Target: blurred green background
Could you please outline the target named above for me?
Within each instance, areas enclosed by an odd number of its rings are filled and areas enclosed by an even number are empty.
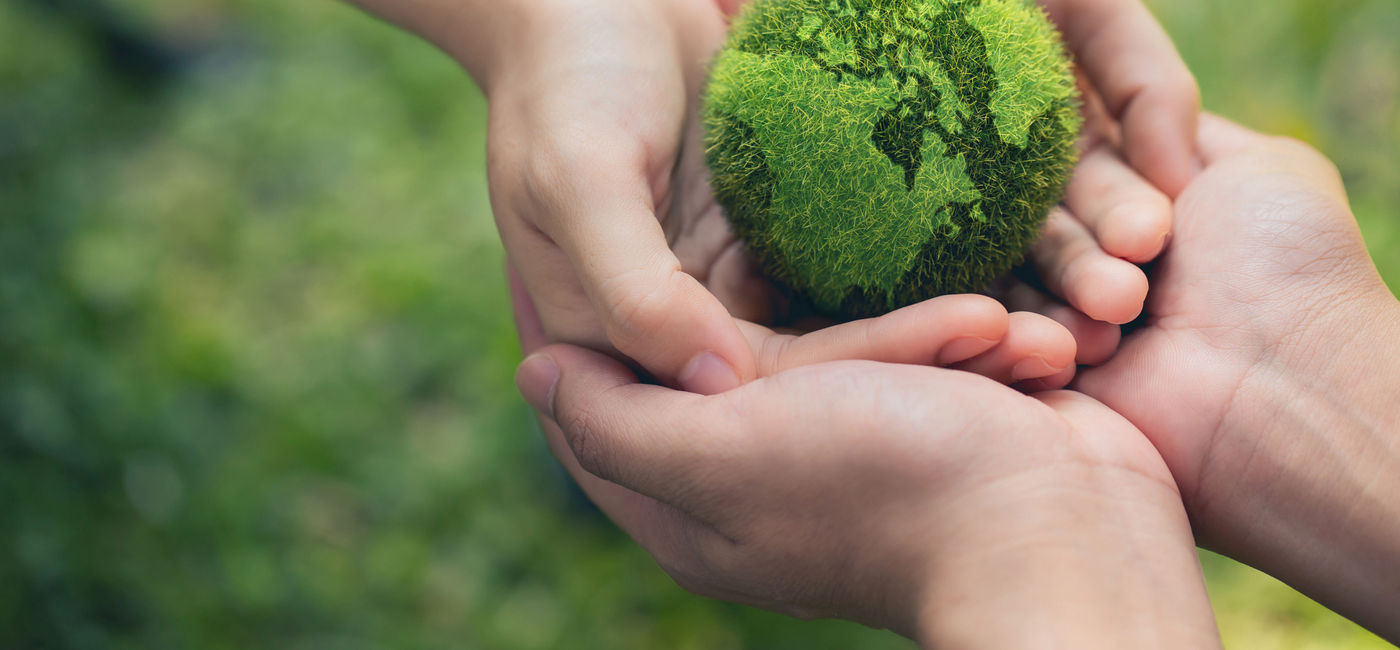
[[[484,177],[484,101],[454,64],[425,45],[335,2],[114,0],[105,17],[87,0],[0,0],[0,526],[0,648],[908,648],[901,639],[838,622],[806,623],[685,595],[571,489],[550,460],[510,378],[519,353],[511,330]],[[1400,279],[1400,4],[1392,0],[1159,0],[1153,3],[1199,77],[1208,107],[1261,129],[1301,137],[1332,155],[1345,174],[1369,242],[1393,288]],[[1217,557],[1204,562],[1227,644],[1236,648],[1378,648],[1386,645],[1268,578]]]

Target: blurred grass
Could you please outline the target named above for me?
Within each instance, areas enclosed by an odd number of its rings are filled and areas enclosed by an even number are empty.
[[[510,380],[517,354],[484,183],[484,102],[453,63],[411,39],[333,2],[122,0],[117,6],[180,53],[184,71],[165,84],[124,82],[114,52],[63,16],[17,0],[0,0],[0,518],[8,530],[0,557],[0,648],[375,648],[906,648],[902,640],[838,622],[805,623],[687,596],[573,493],[550,461]],[[1308,139],[1338,160],[1378,263],[1394,287],[1400,278],[1400,43],[1400,6],[1390,0],[1161,0],[1153,3],[1202,81],[1208,107],[1260,128]],[[1264,576],[1209,555],[1204,562],[1227,642],[1238,648],[1377,648],[1384,644]]]

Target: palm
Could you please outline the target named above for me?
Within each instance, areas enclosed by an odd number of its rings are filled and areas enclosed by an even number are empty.
[[[1211,166],[1178,201],[1175,239],[1155,272],[1147,326],[1126,340],[1121,352],[1109,364],[1082,374],[1078,387],[1122,413],[1146,432],[1171,468],[1188,500],[1195,500],[1202,483],[1210,481],[1206,459],[1219,452],[1219,432],[1230,423],[1231,410],[1254,374],[1273,364],[1280,353],[1306,344],[1296,337],[1326,305],[1310,304],[1308,297],[1334,296],[1337,280],[1362,269],[1349,267],[1342,252],[1364,247],[1344,205],[1328,196],[1296,189],[1303,184],[1288,174],[1259,174],[1258,161],[1244,155]]]

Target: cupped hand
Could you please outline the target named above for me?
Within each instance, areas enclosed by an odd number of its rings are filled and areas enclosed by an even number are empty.
[[[1038,0],[1053,22],[1059,27],[1076,62],[1091,88],[1090,110],[1105,109],[1113,130],[1121,137],[1123,150],[1132,167],[1166,194],[1174,198],[1188,185],[1198,166],[1195,135],[1200,107],[1199,91],[1194,78],[1159,22],[1140,0]],[[1151,219],[1151,213],[1138,218]]]
[[[761,375],[759,361],[750,354],[755,322],[770,327],[788,326],[782,294],[760,276],[731,231],[709,188],[697,115],[708,60],[725,39],[725,17],[711,0],[597,3],[551,0],[519,40],[528,44],[489,76],[492,205],[511,261],[539,310],[548,339],[619,351],[664,383],[703,393],[720,392]],[[1058,210],[1034,256],[1047,283],[1093,320],[1122,324],[1136,316],[1146,293],[1146,280],[1132,262],[1150,259],[1160,248],[1169,220],[1166,198],[1118,158],[1091,154],[1076,176],[1067,206],[1081,217]],[[1111,353],[1118,332],[1065,312],[1061,316],[1094,343],[1078,360],[1093,364]],[[1061,387],[1072,370],[1059,367],[1029,387]],[[1107,195],[1092,188],[1117,187]]]
[[[1104,324],[1126,324],[1140,316],[1148,290],[1148,279],[1136,265],[1154,261],[1162,252],[1172,231],[1172,201],[1187,185],[1200,166],[1195,142],[1200,104],[1198,85],[1165,31],[1140,0],[1038,0],[1050,18],[1059,28],[1080,72],[1086,121],[1083,156],[1067,191],[1064,209],[1052,214],[1032,256],[1043,285],[1057,300],[1048,300],[1023,286],[1007,297],[1009,304],[1044,312],[1071,329],[1079,343],[1082,365],[1096,365],[1113,356],[1120,332]]]
[[[551,448],[590,497],[653,556],[678,583],[693,592],[804,617],[839,617],[898,631],[936,647],[1017,647],[1049,639],[1064,647],[1210,647],[1218,645],[1186,518],[1170,474],[1148,442],[1123,419],[1087,397],[1066,391],[1029,397],[980,376],[942,369],[870,362],[817,363],[770,376],[725,394],[705,397],[640,383],[632,372],[611,358],[571,346],[545,346],[524,362],[516,378],[525,397],[541,411]]]
[[[1150,262],[1161,253],[1171,230],[1171,199],[1181,192],[1199,167],[1195,144],[1200,95],[1194,79],[1163,28],[1139,0],[1039,0],[1049,17],[1060,29],[1081,75],[1086,120],[1084,157],[1069,188],[1065,207],[1050,214],[1043,238],[1032,253],[1033,267],[1041,276],[1040,285],[1075,309],[1055,310],[1054,317],[1076,332],[1084,365],[1092,365],[1108,358],[1117,342],[1116,326],[1133,321],[1140,313],[1147,293],[1147,279],[1135,265]],[[736,16],[748,0],[714,0],[729,17]]]
[[[1042,388],[1061,389],[1074,378],[1076,345],[1070,332],[1044,316],[1026,312],[1008,313],[999,302],[981,295],[952,295],[935,298],[874,318],[835,324],[805,332],[794,330],[777,331],[741,320],[739,325],[760,378],[806,365],[845,360],[863,360],[949,368],[969,372],[1026,390]],[[544,345],[550,341],[539,312],[516,272],[509,271],[510,287],[515,322],[527,351]],[[717,360],[701,356],[701,363],[717,364]],[[712,395],[722,390],[693,391]]]
[[[1391,639],[1400,638],[1400,625],[1394,615],[1400,595],[1394,576],[1400,568],[1400,513],[1393,498],[1400,452],[1395,439],[1400,430],[1400,356],[1394,345],[1400,333],[1400,306],[1378,274],[1368,254],[1335,166],[1312,149],[1290,140],[1263,136],[1218,118],[1205,117],[1198,137],[1206,168],[1177,201],[1174,240],[1155,270],[1146,326],[1129,337],[1110,363],[1083,373],[1077,387],[1124,415],[1145,432],[1175,475],[1202,544],[1262,569]]]
[[[704,62],[725,36],[723,18],[710,2],[675,2],[550,0],[536,3],[529,31],[516,37],[518,55],[503,62],[506,71],[491,74],[489,143],[492,207],[511,262],[534,301],[549,339],[620,351],[666,383],[703,391],[724,390],[757,376],[744,335],[718,296],[743,296],[744,302],[731,305],[738,317],[762,321],[767,288],[754,284],[741,250],[696,185],[700,171],[682,151],[695,149],[694,101],[704,81]]]
[[[1146,326],[1127,339],[1118,355],[1102,367],[1084,371],[1077,386],[1137,423],[1163,454],[1192,506],[1201,510],[1211,501],[1227,498],[1254,443],[1231,439],[1232,416],[1246,411],[1253,378],[1282,367],[1320,371],[1371,315],[1388,313],[1375,305],[1393,300],[1370,260],[1335,167],[1315,151],[1292,141],[1259,135],[1219,118],[1206,117],[1199,136],[1206,168],[1177,202],[1174,241],[1155,270]],[[1350,322],[1339,327],[1335,321],[1339,315]]]

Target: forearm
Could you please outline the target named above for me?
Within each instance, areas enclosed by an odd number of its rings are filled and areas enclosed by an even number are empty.
[[[1117,484],[1104,484],[1101,489],[1078,489],[1059,505],[1038,506],[1013,518],[1023,530],[957,528],[959,553],[943,553],[931,573],[919,620],[919,640],[924,647],[943,649],[986,648],[1219,648],[1219,641],[1186,515],[1174,490],[1159,486],[1134,495]]]
[[[1400,514],[1400,351],[1400,305],[1388,296],[1367,312],[1376,315],[1372,323],[1349,322],[1338,326],[1355,333],[1355,338],[1335,337],[1346,344],[1321,356],[1326,362],[1309,367],[1283,366],[1256,372],[1241,389],[1241,398],[1223,427],[1216,453],[1250,459],[1226,483],[1210,486],[1210,493],[1232,494],[1219,504],[1200,503],[1196,513],[1204,538],[1219,551],[1274,575],[1320,602],[1396,643],[1400,638]]]
[[[346,0],[351,3],[430,42],[459,62],[482,88],[489,86],[500,56],[518,49],[521,35],[528,26],[528,9],[536,0]]]

